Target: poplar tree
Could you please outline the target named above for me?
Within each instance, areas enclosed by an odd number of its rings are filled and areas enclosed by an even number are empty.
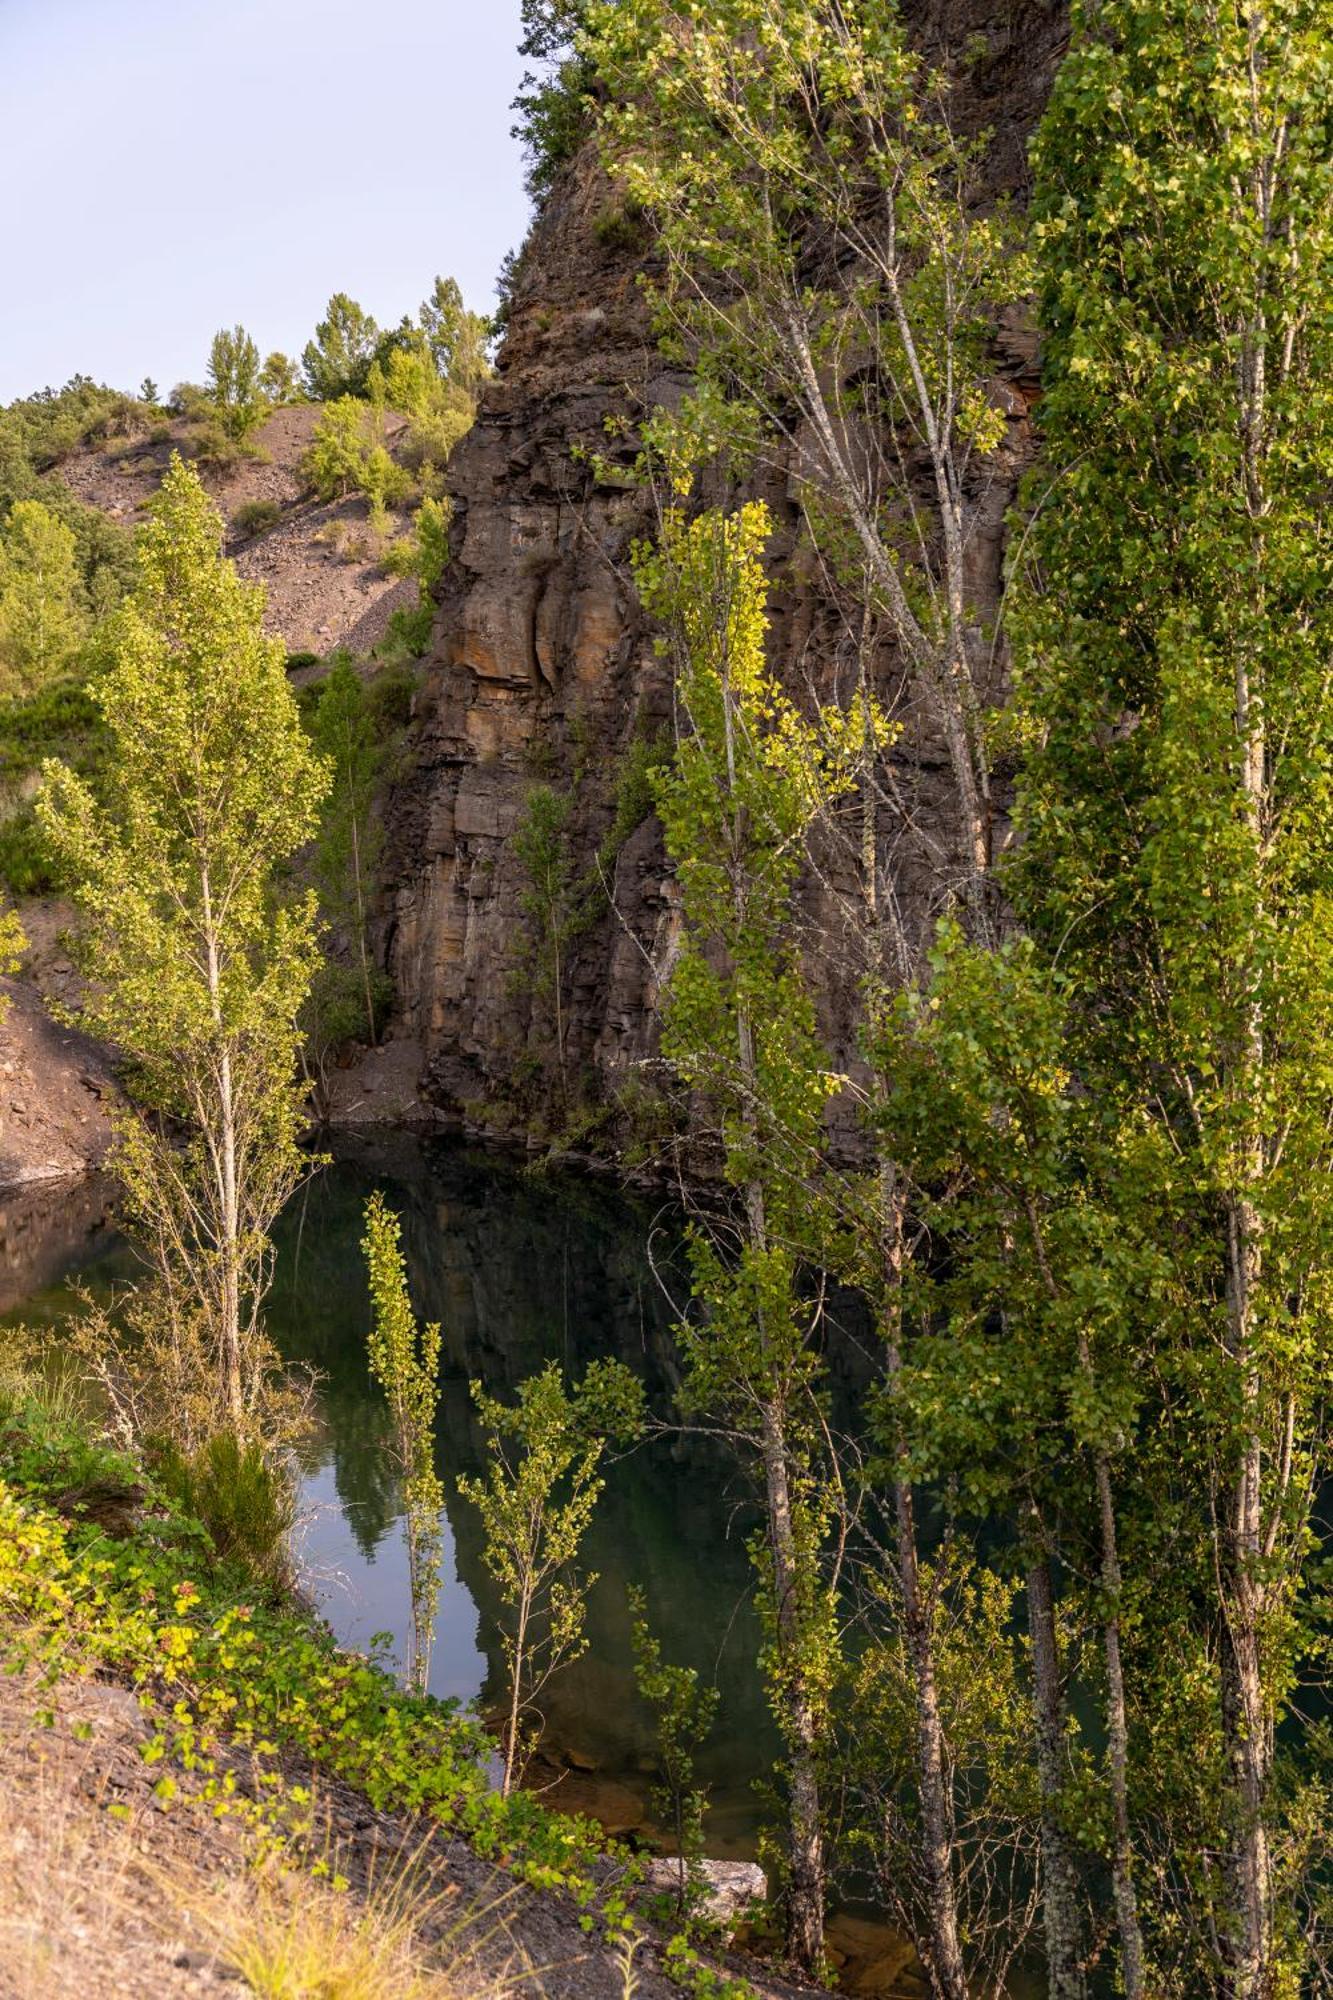
[[[366,1206],[362,1248],[367,1262],[373,1317],[368,1344],[369,1370],[388,1398],[396,1455],[403,1478],[403,1500],[408,1554],[412,1628],[408,1681],[413,1693],[426,1693],[440,1586],[444,1489],[434,1465],[434,1427],[439,1395],[441,1328],[436,1322],[418,1328],[411,1306],[401,1242],[401,1224],[377,1191]]]
[[[727,1181],[738,1196],[734,1230],[724,1238],[700,1225],[692,1234],[692,1265],[699,1318],[681,1327],[691,1404],[711,1413],[740,1444],[758,1472],[766,1524],[754,1547],[768,1637],[764,1666],[787,1761],[786,1942],[791,1960],[810,1970],[822,1963],[826,1860],[819,1777],[837,1657],[836,1586],[826,1564],[837,1486],[826,1474],[817,1309],[802,1292],[800,1193],[819,1150],[822,1114],[841,1081],[829,1071],[793,940],[791,903],[810,828],[830,792],[850,785],[866,725],[833,710],[808,723],[783,696],[765,663],[766,585],[760,556],[772,528],[760,504],[688,520],[679,501],[664,516],[658,547],[638,549],[634,571],[645,605],[666,626],[680,725],[676,757],[654,782],[655,801],[680,888],[685,927],[664,1007],[663,1053],[717,1125]]]
[[[81,594],[76,540],[69,527],[38,500],[19,500],[12,506],[0,537],[0,691],[11,701],[32,693],[68,667],[88,630],[80,605]]]
[[[286,866],[315,830],[328,773],[309,745],[287,682],[283,643],[263,635],[263,592],[242,583],[221,553],[222,522],[194,471],[175,456],[138,544],[136,585],[111,626],[108,666],[93,687],[109,736],[107,775],[97,794],[68,766],[45,764],[42,825],[73,879],[89,982],[80,1018],[127,1057],[138,1110],[121,1117],[116,1162],[137,1232],[174,1313],[201,1315],[216,1374],[218,1421],[244,1433],[255,1425],[265,1386],[261,1312],[271,1264],[270,1227],[307,1170],[297,1076],[300,1011],[318,958],[313,897],[286,893]]]
[[[934,874],[966,897],[977,925],[989,921],[992,826],[990,759],[983,722],[995,652],[977,617],[970,549],[988,481],[987,459],[1006,438],[1006,419],[987,386],[994,315],[1024,292],[1022,241],[1003,204],[981,198],[980,149],[955,133],[949,79],[911,48],[896,6],[873,0],[594,0],[580,41],[607,92],[600,133],[609,170],[654,220],[666,274],[655,294],[664,339],[730,411],[737,435],[792,479],[810,537],[830,569],[884,625],[907,672],[907,701],[944,745],[951,786],[950,816],[927,853]]]
[[[1154,1393],[1125,1436],[1134,1458],[1154,1434],[1174,1441],[1140,1504],[1193,1525],[1172,1552],[1189,1577],[1152,1629],[1203,1693],[1199,1733],[1175,1749],[1216,1793],[1201,1802],[1193,1879],[1170,1886],[1195,1907],[1185,1933],[1204,1940],[1193,1976],[1233,2000],[1295,1990],[1319,1926],[1297,1916],[1308,1882],[1300,1786],[1283,1778],[1279,1731],[1319,1637],[1300,1608],[1311,1584],[1312,1499],[1328,1467],[1323,1427],[1333,1283],[1333,962],[1329,923],[1333,862],[1333,525],[1327,504],[1333,465],[1333,11],[1326,0],[1161,0],[1147,8],[1114,0],[1076,11],[1074,42],[1037,144],[1036,240],[1047,354],[1043,418],[1056,488],[1035,521],[1018,652],[1029,755],[1019,801],[1024,840],[1012,892],[1040,952],[1067,992],[1068,1059],[1105,1129],[1100,1176],[1129,1243],[1148,1247],[1162,1268],[1150,1323],[1139,1322],[1138,1386]]]

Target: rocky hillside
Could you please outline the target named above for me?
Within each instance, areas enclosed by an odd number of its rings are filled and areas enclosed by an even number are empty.
[[[456,523],[408,775],[391,803],[385,951],[399,988],[402,1031],[420,1041],[426,1094],[439,1106],[492,1129],[557,1128],[568,1101],[605,1106],[640,1077],[654,1050],[655,1002],[679,920],[654,820],[626,829],[616,790],[639,742],[669,723],[669,690],[627,577],[631,542],[648,524],[641,496],[597,481],[587,453],[607,451],[608,423],[633,428],[653,406],[677,400],[686,384],[658,355],[637,283],[644,256],[593,161],[585,154],[551,193],[523,257],[498,375],[450,469]],[[1027,145],[1066,31],[1060,0],[1025,0],[1001,9],[988,0],[919,0],[915,10],[925,44],[956,48],[980,36],[987,52],[970,65],[964,113],[975,131],[989,130],[989,184],[1023,196]],[[526,875],[513,840],[534,784],[544,780],[570,803],[566,831],[573,879],[603,878],[608,894],[596,919],[568,941],[566,1075],[556,1074],[548,999],[531,975]],[[1009,425],[993,476],[972,497],[973,592],[983,614],[997,602],[1009,506],[1032,444],[1028,411],[1035,392],[1034,338],[1018,322],[998,331],[992,392]],[[776,476],[763,492],[780,524],[772,555],[786,586],[774,605],[774,646],[789,682],[808,674],[827,691],[853,641],[812,575],[801,576],[792,495]],[[928,823],[942,747],[911,717],[897,752],[899,783]],[[897,891],[909,924],[924,917],[932,886],[920,845],[894,858]],[[889,648],[876,661],[884,698],[892,705],[902,677]],[[829,995],[830,1026],[837,1040],[837,994]]]
[[[383,638],[393,610],[416,603],[416,584],[387,575],[367,543],[365,501],[360,496],[325,504],[311,498],[299,468],[321,411],[312,404],[275,410],[255,436],[257,455],[205,473],[206,482],[231,530],[228,549],[243,576],[264,585],[268,595],[267,626],[294,652],[327,653],[341,646],[365,655]],[[130,527],[158,488],[173,450],[190,451],[189,426],[178,420],[109,446],[83,447],[60,464],[58,473],[78,499]],[[257,534],[245,532],[243,509],[265,502],[278,511],[276,520]],[[389,415],[389,428],[402,430],[407,420]]]

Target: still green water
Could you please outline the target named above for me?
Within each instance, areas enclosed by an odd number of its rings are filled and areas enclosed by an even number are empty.
[[[676,1216],[582,1177],[533,1176],[486,1153],[404,1136],[348,1147],[306,1187],[280,1225],[269,1326],[285,1357],[318,1370],[318,1435],[304,1462],[297,1551],[306,1585],[342,1642],[360,1646],[386,1631],[401,1655],[409,1612],[400,1500],[382,1399],[368,1378],[365,1357],[369,1304],[360,1246],[364,1200],[378,1186],[401,1216],[415,1310],[442,1323],[443,1367],[435,1451],[447,1509],[442,1589],[431,1670],[432,1691],[466,1701],[497,1698],[501,1683],[494,1589],[484,1567],[476,1512],[457,1497],[456,1477],[481,1469],[485,1455],[468,1384],[475,1377],[504,1399],[552,1358],[574,1379],[597,1357],[618,1356],[642,1376],[653,1411],[670,1420],[678,1374],[671,1298],[684,1299]],[[652,1764],[652,1720],[632,1686],[627,1586],[642,1586],[667,1657],[695,1667],[721,1691],[717,1723],[700,1765],[711,1792],[708,1850],[721,1856],[752,1854],[762,1808],[756,1789],[777,1749],[754,1669],[758,1637],[745,1539],[755,1523],[745,1483],[712,1440],[675,1432],[612,1462],[584,1561],[596,1578],[589,1597],[588,1650],[547,1691],[547,1744],[563,1766],[552,1803],[594,1810],[611,1825],[629,1828],[645,1817]],[[134,1275],[131,1253],[104,1229],[61,1250],[62,1272],[23,1303],[22,1317],[55,1321],[70,1310],[72,1281],[102,1292]]]

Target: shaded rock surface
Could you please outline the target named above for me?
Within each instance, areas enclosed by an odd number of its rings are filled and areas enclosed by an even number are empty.
[[[102,1163],[112,1139],[110,1112],[120,1092],[103,1048],[78,1032],[55,1023],[36,991],[18,980],[2,980],[0,988],[8,1007],[0,1026],[0,1192],[74,1179]],[[10,1260],[12,1244],[7,1229],[0,1236],[0,1268]]]
[[[526,249],[496,379],[450,468],[456,520],[425,687],[418,701],[408,769],[389,802],[383,948],[400,993],[399,1031],[419,1047],[426,1097],[474,1125],[500,1131],[562,1131],[575,1107],[605,1107],[655,1080],[656,1004],[679,934],[678,897],[651,817],[609,851],[619,781],[636,740],[660,738],[671,726],[671,691],[629,580],[632,541],[652,526],[644,498],[598,476],[590,457],[633,459],[635,428],[654,407],[678,402],[688,380],[658,353],[638,280],[648,246],[627,245],[614,193],[585,153],[552,192]],[[1026,193],[1026,147],[1066,32],[1060,0],[1023,0],[1002,10],[983,0],[928,0],[909,9],[925,44],[938,53],[974,44],[959,109],[970,131],[988,130],[988,181],[995,191]],[[791,484],[775,471],[757,488],[775,512],[773,653],[790,687],[810,682],[827,697],[855,667],[858,641],[803,553]],[[1010,502],[1031,453],[1036,341],[1017,313],[997,329],[992,395],[1007,417],[1007,439],[970,499],[971,582],[980,620],[998,601]],[[570,879],[602,887],[589,922],[567,939],[561,970],[564,1064],[558,1059],[549,965],[534,965],[534,926],[514,837],[535,783],[548,782],[567,802]],[[944,804],[943,748],[907,696],[892,647],[881,646],[874,667],[885,699],[904,724],[894,772],[914,827],[886,863],[906,925],[921,934],[939,901],[928,850]],[[836,1049],[850,1043],[850,999],[827,984],[824,1027]],[[821,888],[805,889],[806,916],[819,920]],[[614,1150],[614,1120],[592,1142]],[[999,690],[1005,663],[994,661],[989,693]]]

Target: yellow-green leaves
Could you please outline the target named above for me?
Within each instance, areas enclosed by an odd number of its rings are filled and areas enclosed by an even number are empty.
[[[38,500],[20,500],[12,507],[0,535],[0,696],[10,701],[35,692],[69,667],[88,627],[82,608],[75,538],[69,527]]]
[[[369,1371],[387,1395],[393,1426],[395,1450],[404,1477],[403,1496],[407,1530],[413,1635],[409,1680],[416,1692],[425,1692],[440,1584],[441,1518],[445,1495],[434,1464],[434,1425],[439,1393],[441,1330],[437,1322],[418,1328],[408,1294],[406,1268],[401,1247],[401,1225],[377,1190],[367,1205],[363,1249],[367,1264],[373,1315],[368,1344]]]
[[[309,745],[286,680],[284,647],[262,632],[263,594],[241,582],[221,553],[221,522],[195,474],[176,457],[139,541],[136,586],[111,625],[108,665],[94,687],[108,732],[107,774],[100,798],[68,767],[48,763],[39,811],[46,835],[70,873],[83,922],[82,951],[90,978],[81,1018],[129,1059],[138,1101],[183,1122],[184,1145],[171,1143],[158,1122],[125,1120],[118,1167],[173,1310],[197,1307],[209,1315],[232,1425],[247,1423],[260,1375],[246,1369],[241,1349],[256,1337],[268,1269],[267,1229],[307,1167],[299,1148],[298,1017],[317,958],[313,900],[287,891],[286,864],[314,833],[328,773]]]

